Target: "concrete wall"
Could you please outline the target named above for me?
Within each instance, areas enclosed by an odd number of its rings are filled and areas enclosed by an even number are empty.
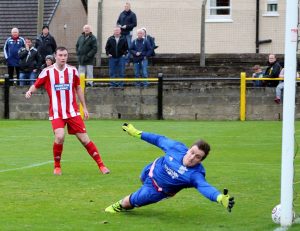
[[[149,33],[155,36],[156,42],[159,46],[156,53],[199,53],[200,49],[201,7],[202,1],[198,0],[130,0],[132,11],[136,13],[138,22],[137,28],[146,27]],[[232,11],[231,20],[226,22],[218,22],[210,20],[206,16],[206,27],[205,52],[209,54],[218,53],[255,53],[256,49],[255,45],[256,27],[256,1],[232,0]],[[285,10],[286,5],[284,0],[278,0],[278,15],[274,16],[266,15],[267,0],[261,0],[259,16],[260,23],[259,38],[261,40],[272,39],[272,43],[260,44],[260,53],[284,53]],[[97,21],[98,0],[88,0],[88,23],[93,25],[95,34],[97,34],[97,25],[100,23],[102,27],[102,50],[104,50],[106,40],[111,34],[119,15],[124,9],[124,3],[129,0],[102,0],[102,22]],[[134,33],[137,31],[135,27]]]
[[[213,86],[210,84],[201,83],[201,85],[181,85],[180,87],[173,85],[164,86],[163,97],[163,109],[164,119],[168,119],[181,120],[185,119],[190,120],[239,120],[239,97],[240,90],[238,86]],[[146,89],[138,89],[134,87],[127,87],[124,89],[109,89],[108,87],[86,88],[86,99],[91,118],[98,119],[157,119],[157,89],[155,85]],[[11,87],[10,92],[10,119],[48,119],[48,96],[44,90],[39,90],[29,101],[23,97],[28,87]],[[248,88],[247,93],[247,113],[246,118],[249,120],[277,120],[282,118],[282,106],[275,104],[273,100],[275,93],[275,88]],[[0,90],[0,118],[4,118],[3,103],[3,88],[1,85]],[[300,108],[297,101],[296,112],[296,118],[300,118]],[[298,90],[297,99],[300,95]]]

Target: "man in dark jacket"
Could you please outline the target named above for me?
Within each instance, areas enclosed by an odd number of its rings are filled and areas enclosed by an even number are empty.
[[[79,66],[79,72],[80,74],[84,74],[88,79],[92,79],[93,77],[93,67],[95,56],[97,52],[97,41],[96,37],[92,34],[91,27],[90,25],[84,25],[83,30],[83,32],[79,37],[76,44],[76,50]],[[89,80],[88,84],[89,86],[93,86],[93,82]]]
[[[52,55],[54,54],[57,47],[56,42],[54,38],[49,32],[49,27],[45,25],[42,29],[42,33],[38,36],[36,40],[35,47],[37,50],[39,54],[42,59],[43,65],[45,62],[45,57],[48,55]]]
[[[153,51],[150,45],[149,41],[144,38],[145,35],[144,30],[140,29],[137,32],[137,39],[134,40],[130,48],[130,51],[133,56],[134,72],[136,78],[141,78],[139,77],[148,78],[148,58],[152,53]],[[148,82],[144,81],[142,82],[137,82],[136,85],[138,87],[144,85],[144,87],[148,87]]]
[[[32,44],[32,40],[30,38],[26,38],[25,41],[25,48],[21,48],[18,53],[20,60],[19,59],[20,75],[19,77],[20,81],[20,86],[22,86],[29,85],[29,84],[28,82],[23,80],[30,80],[30,86],[31,85],[33,85],[36,78],[37,73],[38,69],[41,65],[41,60],[36,48],[34,48]]]
[[[280,64],[277,60],[275,54],[269,54],[268,61],[268,66],[265,72],[264,77],[271,78],[278,78],[281,70],[282,68]],[[279,81],[275,80],[268,80],[270,81],[265,81],[264,85],[270,87],[275,87],[278,85]]]
[[[121,34],[126,37],[128,45],[128,47],[131,47],[132,36],[132,32],[133,28],[137,26],[137,20],[136,15],[135,13],[131,11],[131,6],[129,2],[126,2],[124,7],[124,11],[120,13],[118,20],[117,19],[117,24],[121,29]],[[126,62],[129,63],[130,61],[130,54],[128,54]]]
[[[3,50],[5,59],[7,64],[8,70],[9,79],[13,79],[14,71],[15,69],[16,71],[17,78],[19,78],[19,59],[18,52],[20,48],[25,47],[25,42],[24,38],[20,37],[19,36],[19,32],[18,28],[12,28],[11,32],[11,36],[6,40]],[[11,80],[10,85],[14,84]]]
[[[114,34],[108,38],[105,48],[107,56],[109,57],[109,74],[111,78],[119,77],[120,78],[124,78],[125,74],[125,57],[128,52],[128,47],[127,42],[125,36],[121,36],[121,30],[119,27],[115,27],[113,32]],[[119,81],[118,83],[116,82],[112,82],[110,83],[111,87],[123,87],[124,83]]]
[[[152,50],[152,52],[150,56],[155,56],[155,49],[159,48],[158,47],[155,43],[155,38],[148,34],[147,35],[147,31],[145,27],[144,27],[142,28],[141,28],[144,32],[145,35],[144,36],[145,40],[148,40],[151,48]]]

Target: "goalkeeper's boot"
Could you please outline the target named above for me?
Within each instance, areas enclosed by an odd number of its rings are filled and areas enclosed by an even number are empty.
[[[122,207],[121,202],[123,201],[121,200],[109,206],[105,209],[105,212],[112,213],[116,213],[121,212],[126,210]]]
[[[103,175],[104,174],[109,174],[110,172],[110,171],[107,167],[103,165],[104,166],[99,167],[99,168]]]
[[[62,172],[60,167],[55,167],[54,170],[54,175],[62,175]]]

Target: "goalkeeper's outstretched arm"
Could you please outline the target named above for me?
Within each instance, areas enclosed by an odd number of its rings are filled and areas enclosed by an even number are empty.
[[[176,145],[178,142],[161,135],[156,134],[147,132],[144,132],[136,129],[132,124],[124,123],[122,127],[122,129],[128,133],[130,135],[134,137],[139,138],[147,142],[160,148],[164,151],[166,152],[169,148],[176,146]]]

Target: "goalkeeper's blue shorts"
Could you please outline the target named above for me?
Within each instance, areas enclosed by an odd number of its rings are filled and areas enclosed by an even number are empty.
[[[152,164],[153,163],[151,163],[144,168],[141,174],[140,178],[143,183],[143,184],[140,189],[130,195],[130,204],[135,207],[139,207],[155,203],[162,200],[170,197],[174,195],[167,194],[161,191],[160,190],[159,192],[157,187],[153,181],[154,180],[149,177],[149,171]]]

